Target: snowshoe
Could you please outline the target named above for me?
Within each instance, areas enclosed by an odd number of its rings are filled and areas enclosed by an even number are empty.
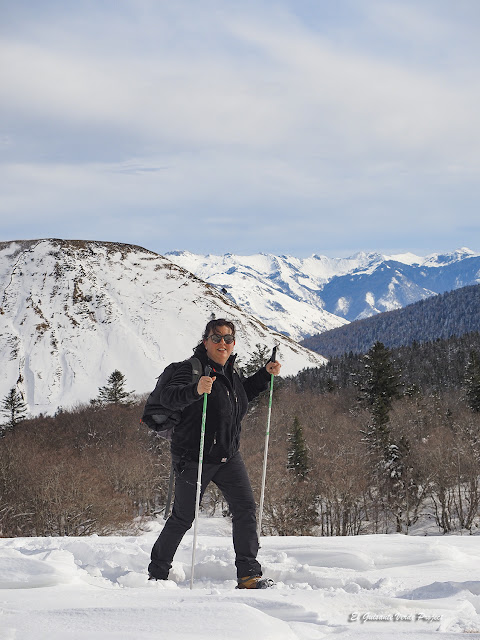
[[[235,589],[264,589],[269,588],[275,585],[274,580],[267,578],[263,578],[260,576],[246,576],[238,579],[238,583]]]

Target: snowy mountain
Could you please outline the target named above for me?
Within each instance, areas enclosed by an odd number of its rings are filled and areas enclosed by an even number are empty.
[[[274,329],[297,340],[341,326],[351,321],[368,317],[381,312],[394,310],[430,296],[480,282],[480,255],[463,248],[448,254],[433,254],[422,258],[411,253],[388,256],[376,253],[360,253],[348,258],[333,258],[317,255],[304,259],[266,254],[248,256],[226,255],[197,255],[186,252],[173,252],[166,255],[175,263],[185,268],[223,292],[234,302]]]
[[[13,386],[21,390],[32,413],[51,412],[60,406],[68,407],[95,397],[111,372],[117,368],[126,376],[128,388],[139,393],[150,392],[159,374],[169,362],[188,358],[199,341],[206,323],[212,315],[231,318],[238,327],[237,347],[240,358],[246,362],[259,343],[268,347],[280,344],[279,356],[283,364],[282,373],[293,374],[307,366],[319,366],[325,359],[268,328],[261,322],[241,309],[216,289],[162,256],[135,246],[123,244],[47,239],[0,243],[0,397],[4,397]]]

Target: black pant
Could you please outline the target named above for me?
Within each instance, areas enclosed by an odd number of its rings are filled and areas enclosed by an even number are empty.
[[[223,494],[229,506],[232,515],[233,541],[236,557],[237,576],[262,575],[261,567],[256,558],[259,547],[256,525],[256,506],[250,483],[242,457],[238,452],[225,463],[217,464],[203,463],[201,493],[202,497],[210,481],[214,482]],[[173,457],[175,475],[175,498],[172,512],[152,549],[151,560],[148,570],[151,575],[160,579],[166,579],[172,564],[173,557],[185,533],[192,525],[195,515],[196,487],[198,471],[198,462]]]

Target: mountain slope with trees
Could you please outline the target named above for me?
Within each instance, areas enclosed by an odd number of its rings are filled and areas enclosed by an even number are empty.
[[[303,345],[327,357],[336,356],[349,352],[366,353],[377,340],[389,347],[396,347],[458,336],[471,332],[480,331],[480,285],[473,285],[445,293],[414,303],[403,308],[353,322],[348,325],[314,336],[303,341]]]
[[[347,354],[322,366],[275,383],[262,531],[268,535],[355,535],[363,533],[432,533],[462,531],[477,533],[480,529],[480,478],[478,473],[480,414],[480,333],[391,350],[377,342],[366,355]],[[134,523],[164,512],[170,465],[169,446],[139,421],[145,399],[119,403],[113,399],[30,420],[22,420],[0,437],[0,536],[105,534],[114,531],[131,531]],[[268,411],[268,393],[252,406],[243,423],[242,450],[257,499],[260,493],[265,428]],[[212,486],[203,498],[203,509],[209,514],[228,511],[218,491]]]
[[[448,390],[462,391],[465,387],[465,378],[470,377],[472,388],[480,387],[480,375],[477,371],[478,360],[474,354],[480,353],[480,332],[471,332],[458,337],[454,336],[444,340],[439,339],[430,342],[420,343],[415,342],[410,345],[390,349],[391,356],[400,374],[403,392],[412,395],[418,392],[428,395],[440,394]],[[359,384],[358,377],[365,365],[364,354],[350,352],[332,357],[325,366],[305,369],[293,378],[297,389],[302,392],[307,390],[320,393],[356,388]]]

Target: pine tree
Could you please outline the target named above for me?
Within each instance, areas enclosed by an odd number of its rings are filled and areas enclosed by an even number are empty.
[[[480,412],[480,361],[476,351],[471,351],[467,363],[465,373],[464,384],[467,402],[469,407],[475,412]]]
[[[8,418],[6,422],[2,425],[5,430],[12,430],[16,427],[18,423],[25,419],[27,411],[27,407],[24,402],[22,394],[14,388],[12,388],[2,401],[0,412]]]
[[[130,405],[133,401],[131,398],[133,391],[125,391],[126,378],[119,370],[114,370],[110,375],[107,381],[107,385],[99,388],[99,394],[97,399],[93,400],[91,404],[115,404]]]
[[[267,346],[257,343],[256,346],[256,350],[252,354],[250,358],[246,364],[241,366],[242,373],[247,377],[251,376],[255,373],[266,364],[270,356],[271,352]]]
[[[298,417],[294,417],[293,430],[288,436],[289,446],[287,468],[293,472],[299,480],[304,480],[308,474],[309,470],[308,457],[308,451],[302,428]]]
[[[361,390],[362,395],[360,401],[370,409],[372,419],[364,433],[364,439],[371,454],[383,461],[389,461],[390,441],[389,414],[393,399],[399,397],[399,375],[394,368],[390,350],[380,342],[376,342],[370,350],[364,357],[364,369]]]
[[[378,340],[364,357],[364,383],[362,389],[364,399],[367,405],[370,409],[375,423],[380,425],[388,423],[388,417],[393,399],[400,397],[399,389],[400,385],[400,380],[399,375],[393,366],[391,351],[380,342]]]
[[[283,511],[288,523],[287,527],[289,531],[288,535],[313,535],[318,522],[317,497],[315,486],[309,482],[308,474],[310,470],[308,458],[308,449],[299,418],[295,416],[292,431],[288,435],[287,469],[294,477],[296,481],[292,483],[291,478],[285,477],[281,480],[285,486],[283,497]]]
[[[363,436],[372,460],[372,477],[377,488],[377,501],[385,511],[394,514],[397,531],[401,531],[403,520],[408,510],[407,484],[405,478],[406,469],[405,460],[409,451],[409,442],[402,437],[398,443],[394,441],[389,422],[389,416],[393,400],[400,397],[400,376],[394,366],[390,350],[380,342],[376,342],[364,358],[364,370],[362,390],[362,400],[370,410],[371,420]]]

